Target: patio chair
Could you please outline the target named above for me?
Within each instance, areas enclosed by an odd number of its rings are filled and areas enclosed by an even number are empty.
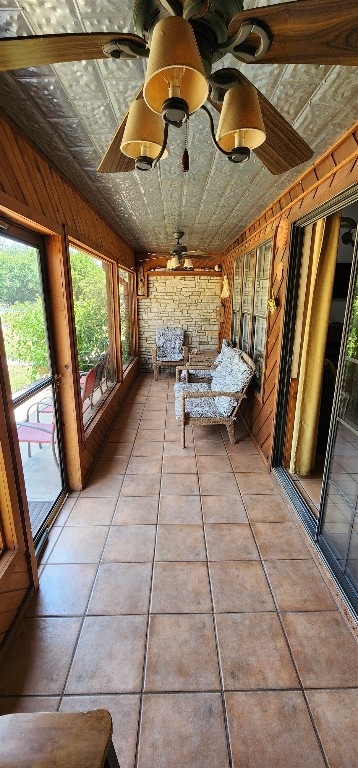
[[[175,397],[175,415],[181,426],[181,433],[182,447],[185,448],[185,426],[190,425],[224,425],[227,429],[230,443],[235,444],[235,423],[241,403],[246,397],[246,392],[255,372],[255,364],[246,354],[237,350],[232,350],[233,354],[227,359],[220,363],[213,374],[211,383],[186,383],[178,382],[174,385]]]
[[[156,345],[152,349],[152,360],[153,364],[154,380],[157,381],[162,367],[175,367],[188,361],[189,351],[188,347],[184,344],[184,329],[180,328],[160,327],[156,331]]]
[[[28,457],[31,458],[31,443],[37,444],[41,449],[43,444],[51,444],[53,456],[57,467],[59,467],[59,462],[57,457],[55,448],[56,436],[56,428],[54,423],[40,423],[27,420],[16,423],[18,438],[19,442],[26,442],[28,446]]]

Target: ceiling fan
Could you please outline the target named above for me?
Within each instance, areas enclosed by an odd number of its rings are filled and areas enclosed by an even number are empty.
[[[264,96],[236,68],[225,68],[212,72],[212,66],[228,53],[242,63],[320,64],[358,66],[358,25],[357,0],[344,0],[344,11],[340,0],[300,0],[244,10],[244,0],[133,0],[133,24],[135,32],[107,32],[19,37],[0,39],[0,71],[72,61],[110,57],[117,59],[149,58],[145,81],[120,125],[98,169],[102,172],[128,172],[136,168],[147,171],[167,155],[168,126],[181,127],[194,112],[201,108],[209,118],[211,135],[217,149],[235,163],[248,159],[251,149],[272,174],[280,174],[310,159],[313,153],[308,145]],[[213,109],[221,113],[216,138],[212,113],[204,103],[207,99]]]
[[[184,237],[184,231],[178,230],[172,233],[175,241],[169,252],[169,257],[167,261],[166,268],[170,270],[180,269],[189,270],[193,270],[194,268],[192,261],[191,256],[195,256],[199,258],[205,257],[210,255],[200,250],[188,250],[187,246],[179,241]],[[148,254],[149,260],[153,257],[165,258],[165,254],[157,252],[152,252]]]

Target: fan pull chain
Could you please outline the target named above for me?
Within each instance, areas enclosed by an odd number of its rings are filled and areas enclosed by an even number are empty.
[[[185,173],[189,171],[189,155],[187,147],[188,141],[188,122],[187,120],[184,124],[184,149],[181,162],[182,170]]]

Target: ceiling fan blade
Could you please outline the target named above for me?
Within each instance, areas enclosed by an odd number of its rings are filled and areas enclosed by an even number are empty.
[[[270,30],[273,38],[270,47],[263,57],[256,59],[257,63],[301,63],[358,66],[358,15],[357,0],[320,0],[296,0],[294,1],[250,9],[237,13],[229,25],[228,34],[230,38],[236,34],[245,20],[262,21]],[[234,53],[235,57],[240,60],[240,53]]]
[[[128,110],[117,130],[97,170],[101,173],[130,172],[134,170],[135,166],[135,160],[123,154],[120,148],[124,132],[129,111]],[[141,88],[136,95],[134,100],[142,98],[143,92],[143,88]]]
[[[266,137],[265,142],[254,150],[255,154],[273,175],[278,175],[292,169],[301,164],[310,160],[313,155],[313,151],[310,147],[299,135],[267,99],[258,91],[260,106],[265,127]]]
[[[121,33],[117,32],[106,33],[90,33],[50,35],[25,37],[7,38],[0,39],[0,71],[4,71],[33,66],[38,66],[66,62],[106,58],[106,54],[102,51],[103,45],[112,41],[118,40],[132,44],[146,50],[146,42],[140,37],[131,33]],[[121,52],[120,58],[134,58],[134,55]]]
[[[253,151],[273,175],[279,175],[309,160],[313,156],[313,151],[309,146],[290,125],[285,119],[256,87],[265,128],[266,136],[265,142]],[[230,73],[236,82],[248,83],[252,85],[239,70],[226,68],[222,71],[230,80]],[[209,97],[208,102],[220,113],[222,104]]]

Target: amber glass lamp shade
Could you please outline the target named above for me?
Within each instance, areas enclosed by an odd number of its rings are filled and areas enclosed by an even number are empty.
[[[187,102],[189,114],[195,112],[207,99],[209,88],[201,58],[192,28],[187,20],[182,17],[170,16],[159,21],[154,28],[151,43],[143,92],[144,98],[149,107],[156,113],[161,114],[163,105],[168,98],[178,98]]]
[[[136,100],[132,103],[129,111],[121,145],[121,151],[126,155],[136,160],[140,157],[147,157],[153,160],[157,157],[162,147],[164,138],[164,127],[161,117],[150,110],[144,100],[141,98]],[[165,150],[162,157],[166,157],[169,153]]]
[[[239,147],[245,147],[249,149],[254,149],[262,144],[265,140],[266,136],[258,96],[255,88],[248,83],[241,83],[229,89],[225,94],[216,137],[217,142],[222,149],[229,152]]]

